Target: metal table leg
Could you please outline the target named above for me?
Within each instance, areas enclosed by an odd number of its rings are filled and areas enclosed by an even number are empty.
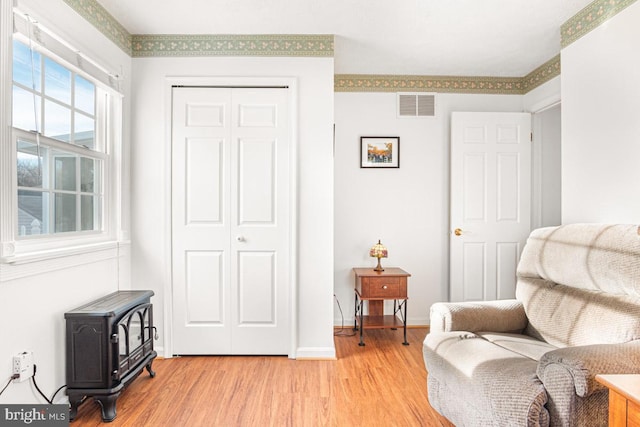
[[[393,312],[395,317],[397,314],[398,309],[397,305],[397,301],[395,298],[393,301]],[[394,327],[390,329],[392,330],[396,330],[398,329]]]
[[[404,335],[404,340],[403,345],[409,345],[409,343],[407,340],[407,330],[406,332],[407,326],[407,300],[405,299],[403,303],[404,307],[403,323]]]
[[[354,308],[354,324],[353,331],[354,331],[358,330],[357,319],[359,311],[358,310],[358,294],[359,293],[355,292],[355,296],[354,301],[355,301]]]
[[[360,303],[360,339],[359,346],[365,346],[365,344],[363,340],[363,332],[364,328],[363,321],[363,301],[361,298]]]

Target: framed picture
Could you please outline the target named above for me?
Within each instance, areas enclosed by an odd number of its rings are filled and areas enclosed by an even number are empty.
[[[372,137],[360,137],[360,168],[399,168],[399,149],[400,137],[381,137],[376,136]]]

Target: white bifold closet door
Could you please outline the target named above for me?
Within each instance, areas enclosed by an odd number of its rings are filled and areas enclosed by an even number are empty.
[[[287,88],[238,88],[174,87],[173,92],[172,123],[172,348],[174,354],[286,354],[290,349],[290,216],[290,158]]]

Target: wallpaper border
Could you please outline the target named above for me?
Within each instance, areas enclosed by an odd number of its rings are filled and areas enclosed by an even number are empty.
[[[406,75],[341,74],[336,74],[334,78],[334,92],[427,92],[450,93],[487,94],[524,94],[547,82],[560,74],[561,68],[560,54],[554,57],[523,77],[434,76]]]
[[[422,92],[488,94],[523,94],[522,78],[498,77],[449,76],[389,75],[352,74],[336,74],[334,78],[334,92]]]
[[[561,49],[566,47],[602,24],[606,21],[637,1],[638,0],[595,0],[567,21],[561,27]]]
[[[554,57],[532,71],[525,76],[521,78],[523,87],[523,94],[527,93],[561,74],[561,55],[559,54]]]
[[[171,34],[155,35],[132,35],[132,57],[161,57],[224,56],[276,56],[299,57],[334,57],[334,35],[292,35],[284,34],[226,35]]]

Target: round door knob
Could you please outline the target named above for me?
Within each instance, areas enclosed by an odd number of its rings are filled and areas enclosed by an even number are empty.
[[[387,285],[383,285],[382,288],[382,289],[386,289],[389,287]]]
[[[457,227],[454,231],[454,234],[457,236],[461,236],[462,234],[462,229],[458,228]]]
[[[244,242],[245,240],[244,236],[237,236],[237,238],[236,238],[238,242]]]

